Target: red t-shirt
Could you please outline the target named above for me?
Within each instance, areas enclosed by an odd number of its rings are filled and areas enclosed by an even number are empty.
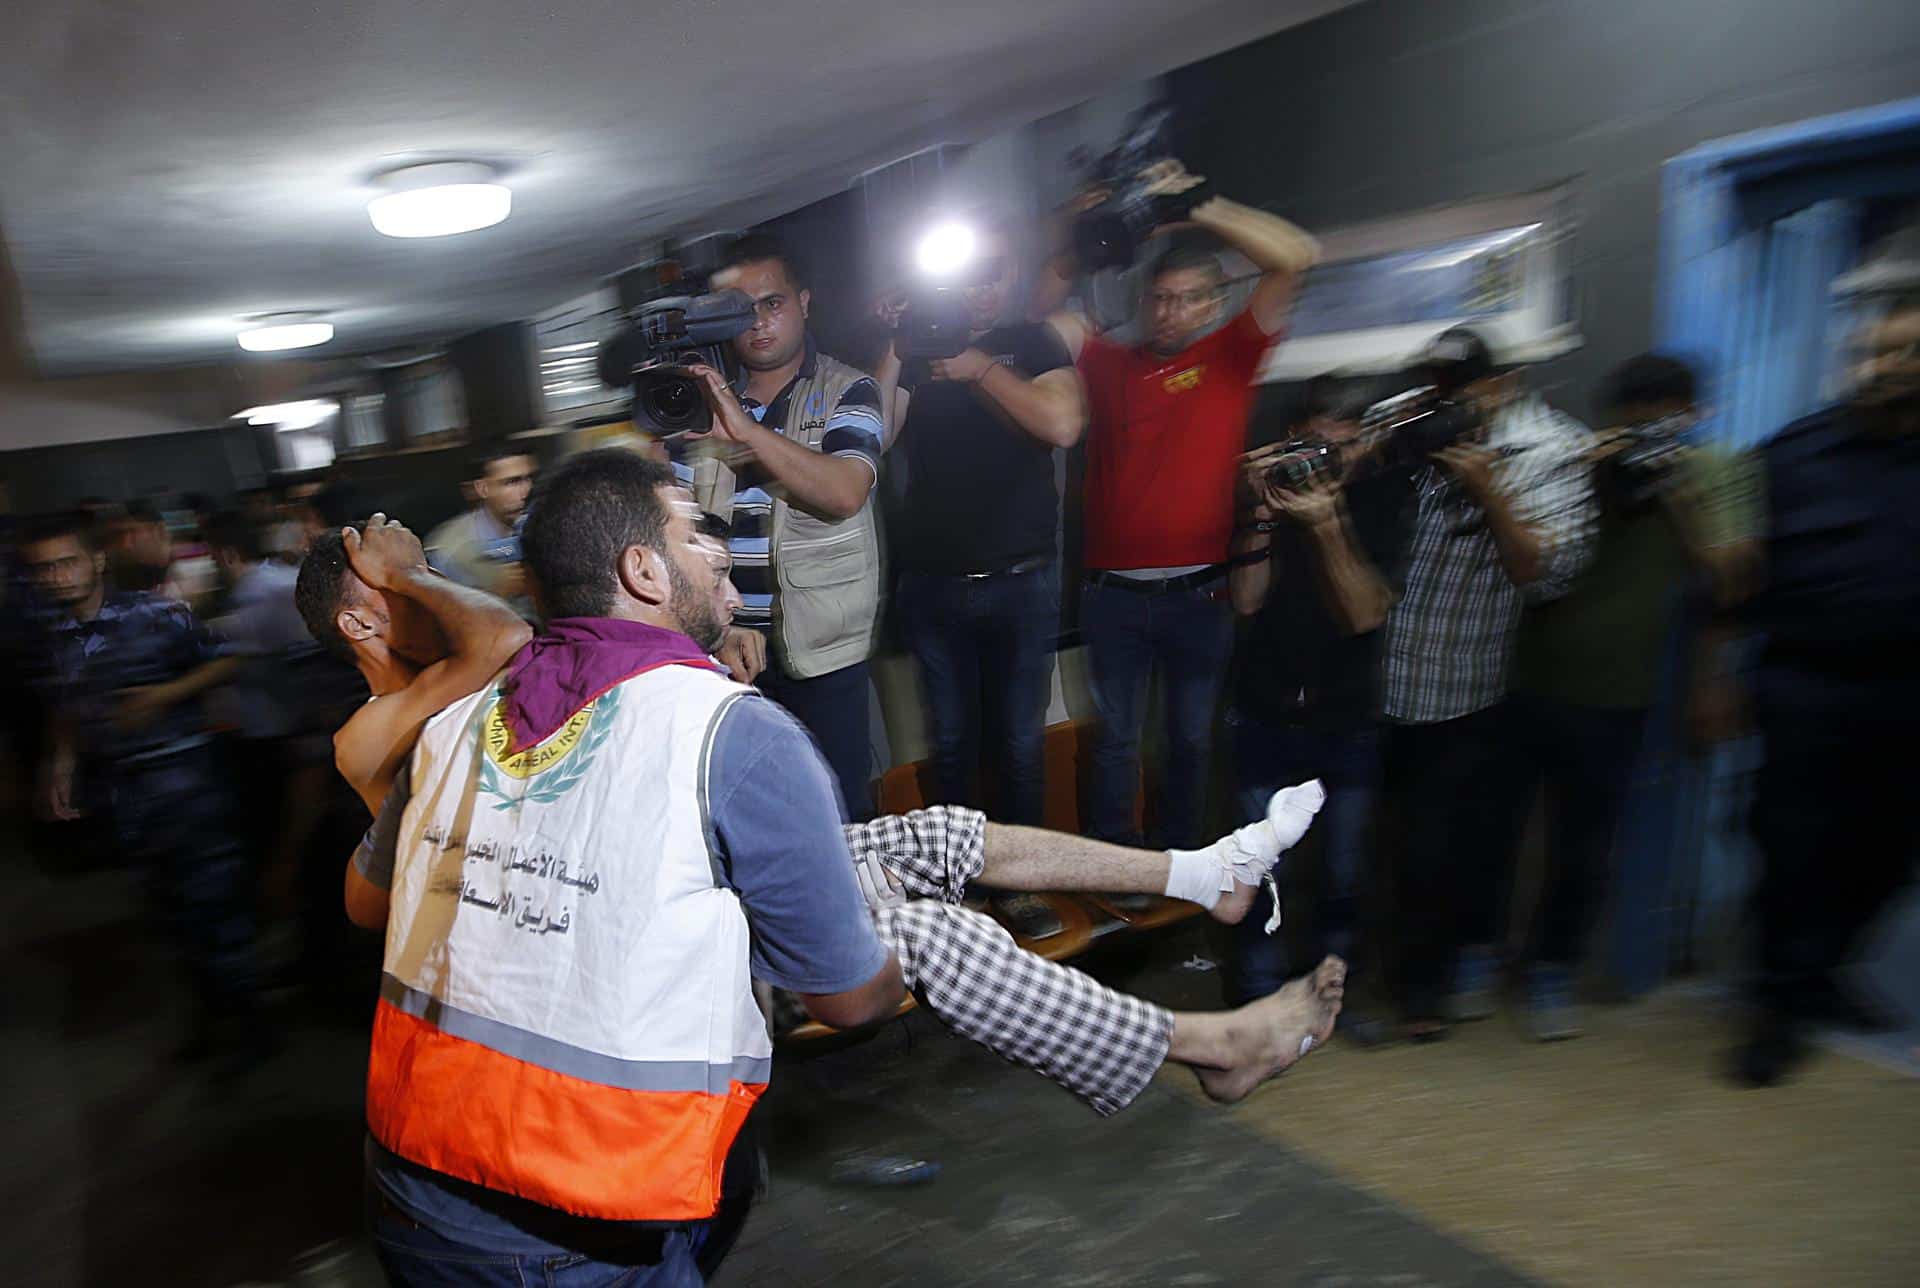
[[[1090,410],[1084,497],[1084,566],[1093,570],[1166,567],[1225,562],[1233,532],[1235,475],[1255,391],[1252,381],[1269,346],[1280,337],[1265,335],[1249,310],[1172,358],[1090,337],[1077,362],[1086,384]]]

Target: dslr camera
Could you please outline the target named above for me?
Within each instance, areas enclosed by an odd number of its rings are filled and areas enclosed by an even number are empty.
[[[1284,451],[1269,462],[1266,469],[1266,477],[1273,486],[1286,491],[1299,491],[1305,489],[1317,478],[1337,476],[1339,458],[1332,444],[1311,439],[1295,439],[1286,443]]]
[[[701,363],[725,373],[727,343],[754,325],[754,300],[743,291],[730,290],[697,296],[671,296],[643,303],[632,314],[629,326],[600,349],[597,367],[603,385],[633,390],[633,424],[662,438],[711,429],[712,419],[702,382],[689,368]]]
[[[1363,419],[1363,439],[1373,447],[1370,457],[1386,468],[1410,468],[1424,465],[1435,453],[1478,434],[1483,424],[1479,411],[1469,402],[1458,400],[1434,386],[1412,390],[1374,405]]]
[[[1204,183],[1179,194],[1153,193],[1148,172],[1160,163],[1178,164],[1172,149],[1171,129],[1173,110],[1165,103],[1142,107],[1130,117],[1125,133],[1112,149],[1087,166],[1085,186],[1105,190],[1108,194],[1100,203],[1077,216],[1072,231],[1074,249],[1081,271],[1091,273],[1110,268],[1123,269],[1133,264],[1139,250],[1158,226],[1183,220],[1206,195]]]
[[[971,331],[971,315],[962,294],[963,286],[942,283],[919,285],[909,293],[907,306],[899,319],[897,335],[899,354],[903,361],[912,359],[941,360],[954,358],[967,348]]]
[[[1606,461],[1605,482],[1622,508],[1629,511],[1645,510],[1672,486],[1676,476],[1676,468],[1685,451],[1680,435],[1689,423],[1685,417],[1669,417],[1625,428],[1621,435],[1627,444]]]

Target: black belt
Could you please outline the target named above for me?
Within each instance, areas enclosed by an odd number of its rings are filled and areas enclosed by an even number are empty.
[[[1133,578],[1107,571],[1090,571],[1085,574],[1085,580],[1091,585],[1116,588],[1143,595],[1158,595],[1202,587],[1217,581],[1226,571],[1226,565],[1214,565],[1198,571],[1162,579]]]
[[[1012,576],[1042,570],[1052,562],[1051,556],[1038,556],[1022,560],[1008,567],[994,571],[961,573],[956,575],[969,580],[984,580],[1004,576]]]

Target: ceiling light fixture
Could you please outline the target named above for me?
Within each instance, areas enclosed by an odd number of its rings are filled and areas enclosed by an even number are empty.
[[[311,429],[339,413],[339,402],[331,399],[310,399],[284,403],[259,405],[236,413],[231,419],[242,420],[253,426],[271,426],[281,431]]]
[[[511,190],[497,182],[498,175],[492,166],[476,163],[452,162],[404,167],[379,176],[375,183],[387,191],[369,202],[366,210],[376,231],[394,238],[426,238],[454,235],[488,227],[504,221],[511,212]]]
[[[237,333],[237,342],[242,349],[252,352],[271,352],[312,347],[326,343],[334,337],[334,326],[330,323],[319,320],[319,315],[311,313],[280,313],[253,318]]]

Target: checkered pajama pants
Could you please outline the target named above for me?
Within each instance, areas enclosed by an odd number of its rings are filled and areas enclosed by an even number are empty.
[[[1062,1085],[1105,1117],[1129,1105],[1165,1060],[1173,1019],[1168,1010],[1107,988],[1081,972],[1050,962],[1021,948],[995,919],[960,905],[967,883],[983,869],[985,816],[971,809],[938,806],[846,827],[847,842],[874,910],[875,928],[900,961],[907,986],[930,1011],[954,1031]]]

